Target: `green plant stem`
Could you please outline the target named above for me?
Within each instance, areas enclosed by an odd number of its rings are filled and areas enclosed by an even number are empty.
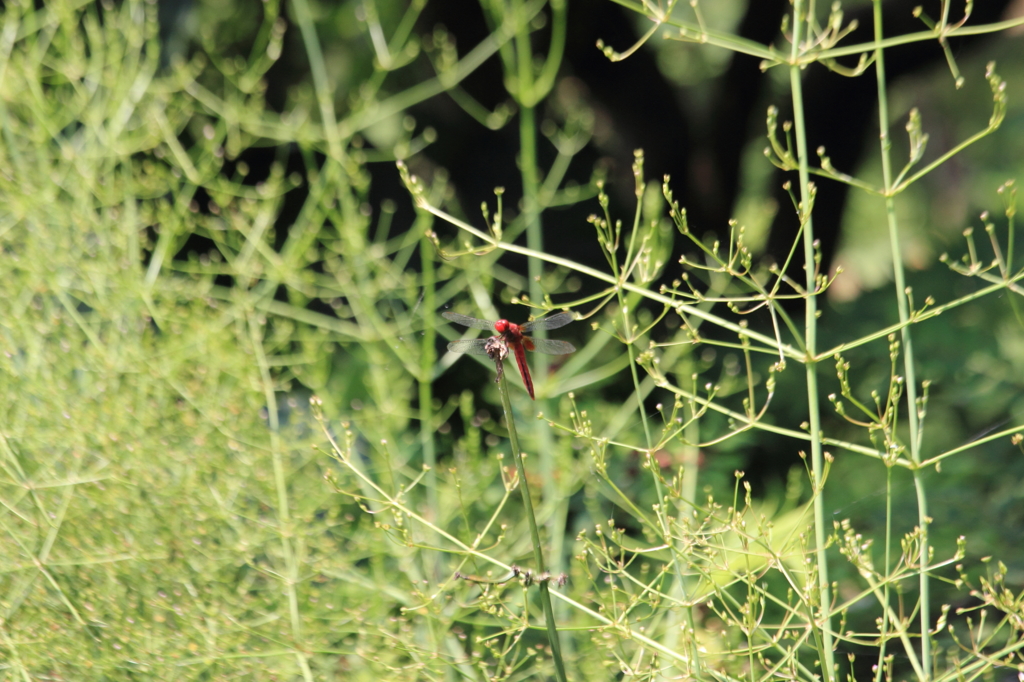
[[[831,604],[827,555],[826,516],[823,497],[824,467],[821,427],[820,402],[818,393],[816,351],[817,307],[813,225],[810,210],[813,199],[809,183],[809,165],[802,96],[802,71],[798,64],[803,39],[802,34],[807,9],[803,0],[794,0],[791,64],[789,68],[794,117],[794,135],[796,140],[799,164],[800,198],[799,206],[804,252],[805,285],[807,294],[805,305],[805,338],[807,357],[805,366],[808,406],[808,419],[811,450],[815,545],[817,569],[820,634],[819,649],[823,681],[832,682],[835,670],[830,611]]]
[[[615,295],[622,315],[623,335],[627,351],[637,410],[639,414],[645,437],[646,462],[649,467],[654,482],[657,502],[654,508],[660,527],[660,533],[672,551],[672,560],[679,592],[685,595],[685,576],[671,531],[668,507],[668,499],[662,486],[660,466],[654,454],[653,441],[644,403],[644,399],[648,392],[644,391],[637,369],[637,356],[634,344],[637,340],[633,337],[634,329],[629,312],[637,305],[639,298],[636,294],[626,297],[621,286],[616,286]],[[642,184],[636,191],[637,202],[634,220],[625,259],[627,266],[634,254],[635,240],[640,228],[640,221],[642,213]],[[617,283],[622,284],[629,274],[623,273],[619,266],[617,253],[609,242],[610,266]],[[672,632],[677,630],[675,613],[670,618]],[[689,610],[691,630],[693,625],[692,610]],[[693,664],[699,660],[694,655]]]
[[[625,297],[622,285],[628,277],[628,273],[624,274],[619,266],[618,257],[614,242],[610,241],[607,245],[610,255],[609,262],[616,285],[615,294],[622,315],[623,333],[626,345],[637,408],[644,432],[647,461],[652,468],[659,508],[663,510],[662,506],[664,502],[660,474],[652,450],[652,438],[644,404],[645,393],[642,389],[637,370],[636,355],[634,344],[637,339],[633,338],[633,326],[631,322],[630,311],[634,309],[638,301],[638,296]],[[636,211],[625,259],[627,267],[634,254],[635,239],[639,230],[642,211],[642,188],[638,187]],[[663,530],[667,541],[671,537],[666,526]],[[662,521],[667,520],[667,515],[662,515]],[[618,238],[612,238],[615,242]]]
[[[436,325],[434,312],[437,308],[435,289],[434,247],[427,236],[425,229],[421,229],[420,249],[422,276],[423,308],[426,312],[423,334],[421,338],[420,371],[418,390],[420,437],[424,465],[430,469],[425,478],[429,506],[435,519],[439,519],[436,477],[436,455],[434,439],[434,423],[432,387],[434,365],[436,361]],[[418,223],[430,221],[429,214],[421,212]]]
[[[535,76],[529,25],[520,22],[515,39],[516,54],[515,71],[516,91],[512,93],[519,105],[520,165],[523,195],[523,209],[526,228],[527,245],[532,251],[543,252],[544,248],[540,200],[541,182],[537,156],[536,103],[547,94],[553,82],[553,77],[544,77],[538,82]],[[551,559],[553,571],[560,572],[563,565],[564,521],[567,515],[568,500],[561,495],[556,475],[557,463],[553,438],[547,422],[540,420],[535,423],[534,433],[538,447],[544,497],[550,508],[545,510],[546,523],[552,543]],[[543,300],[544,293],[541,281],[543,261],[530,256],[527,260],[529,297],[536,302]],[[544,354],[535,354],[534,367],[538,385],[547,379],[550,361]],[[556,12],[556,17],[561,16],[561,24],[556,23],[552,39],[557,43],[564,43],[564,5],[561,12]],[[557,48],[547,59],[545,73],[552,67],[556,70],[561,58],[561,47]],[[541,413],[548,413],[549,402],[542,397],[536,406]],[[512,2],[513,11],[519,13],[523,9],[520,3]],[[546,330],[537,330],[538,338],[547,338]]]
[[[905,385],[908,407],[909,437],[914,485],[917,499],[918,513],[920,574],[919,578],[922,681],[930,680],[932,676],[930,594],[928,571],[929,552],[928,505],[920,447],[921,442],[918,415],[917,385],[910,322],[909,299],[899,241],[899,227],[894,198],[890,193],[885,201],[899,317],[902,327],[900,331],[903,350]],[[891,138],[889,133],[884,52],[880,47],[875,54],[879,108],[880,139],[883,180],[887,192],[892,189]],[[881,0],[874,0],[874,26],[876,42],[883,34]]]
[[[270,429],[272,463],[275,485],[278,498],[278,519],[282,553],[285,561],[286,569],[282,574],[289,605],[291,636],[294,642],[298,643],[302,641],[300,612],[296,587],[299,583],[298,560],[291,539],[293,531],[287,480],[282,449],[276,392],[263,345],[263,335],[251,311],[247,321],[263,389]],[[306,655],[296,648],[295,654],[304,679],[309,682],[313,679]]]
[[[887,579],[884,584],[883,593],[883,611],[882,622],[879,630],[881,634],[874,682],[882,682],[885,669],[885,662],[890,624],[888,607],[890,602],[890,583]],[[888,466],[886,472],[886,510],[885,539],[883,575],[888,575],[891,567],[892,531],[892,467]]]
[[[534,107],[521,107],[520,112],[520,161],[524,200],[524,215],[526,226],[527,244],[529,248],[538,252],[543,252],[542,224],[538,197],[539,187],[539,175],[537,165],[537,149],[535,111]],[[539,258],[527,258],[530,296],[535,301],[542,301],[543,291],[539,280],[543,272],[543,263]]]
[[[539,186],[539,175],[537,167],[535,111],[534,106],[520,106],[520,161],[524,200],[524,212],[528,248],[539,252],[543,251],[542,223],[538,198]],[[543,420],[537,420],[535,427],[545,499],[552,504],[558,504],[559,497],[555,474],[556,466],[553,441],[549,427]],[[543,262],[537,258],[529,257],[527,261],[530,298],[534,301],[543,300],[543,291],[540,280],[543,270]],[[547,379],[549,363],[546,355],[537,353],[532,361],[538,385]],[[562,514],[547,513],[550,538],[562,537],[564,533],[553,525]],[[552,557],[555,570],[561,570],[561,548]],[[542,398],[537,405],[538,410],[546,413],[548,408],[547,401]],[[546,338],[546,331],[541,329],[534,333],[540,338]]]
[[[501,373],[499,384],[499,390],[509,434],[510,445],[517,471],[524,508],[530,530],[536,568],[535,576],[541,577],[546,572],[540,536],[534,512],[521,451],[519,447],[518,438],[505,374]],[[548,587],[548,580],[542,579],[538,581],[542,606],[545,615],[546,627],[557,679],[561,682],[567,681],[554,614]]]
[[[322,51],[316,31],[309,5],[307,0],[292,0],[291,5],[294,10],[296,22],[299,26],[309,63],[318,105],[320,111],[325,139],[329,153],[333,160],[340,162],[344,157],[344,148],[338,127],[334,109],[333,96]]]

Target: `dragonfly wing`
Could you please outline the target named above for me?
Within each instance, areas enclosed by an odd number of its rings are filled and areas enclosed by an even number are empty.
[[[571,344],[565,341],[560,340],[544,339],[529,337],[531,338],[524,338],[524,345],[530,350],[541,353],[551,355],[565,355],[575,352],[575,347]]]
[[[487,355],[486,344],[488,339],[462,339],[464,340],[455,341],[448,344],[448,351],[455,353],[460,353],[472,355]]]
[[[575,314],[571,312],[563,312],[552,316],[536,320],[520,325],[520,329],[524,332],[528,332],[532,330],[543,329],[548,330],[562,327],[576,320]]]
[[[490,321],[474,318],[456,313],[452,312],[443,312],[441,316],[450,321],[470,328],[494,331],[494,323]]]

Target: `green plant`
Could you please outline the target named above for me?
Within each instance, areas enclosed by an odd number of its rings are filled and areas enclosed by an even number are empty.
[[[909,166],[896,174],[884,139],[879,181],[811,161],[801,119],[801,68],[853,53],[882,67],[882,46],[1010,26],[971,27],[940,20],[919,35],[887,37],[876,13],[877,43],[845,46],[839,10],[819,21],[807,3],[795,2],[788,55],[711,28],[699,7],[634,7],[683,40],[757,55],[786,72],[796,114],[791,125],[768,116],[769,159],[800,174],[792,195],[804,229],[793,257],[815,264],[812,173],[852,184],[882,206],[894,255],[897,312],[882,324],[858,327],[819,304],[835,276],[810,268],[803,283],[758,264],[738,223],[728,244],[706,242],[673,197],[673,180],[648,185],[640,152],[634,162],[636,213],[622,224],[598,174],[583,188],[564,184],[568,167],[594,131],[591,111],[573,107],[535,124],[557,76],[567,19],[565,3],[485,4],[491,35],[459,56],[452,36],[439,29],[422,41],[415,26],[424,4],[344,6],[329,18],[366,37],[365,50],[345,44],[345,90],[339,94],[317,28],[331,10],[299,0],[287,6],[309,62],[311,82],[289,91],[282,114],[265,105],[265,77],[285,48],[287,25],[276,2],[267,2],[243,52],[222,47],[247,27],[209,5],[198,38],[204,50],[161,66],[155,8],[143,2],[5,5],[0,33],[0,253],[6,266],[0,285],[0,533],[0,673],[6,679],[236,678],[377,679],[837,678],[975,679],[1020,666],[1021,607],[1013,561],[972,564],[958,528],[936,522],[950,475],[973,476],[966,454],[1017,435],[1024,415],[964,445],[932,411],[945,409],[916,371],[941,350],[917,331],[1019,290],[1013,184],[1002,186],[1008,242],[987,216],[993,261],[972,240],[940,284],[965,274],[985,285],[915,306],[901,258],[900,199],[950,155],[927,159],[921,118],[909,116]],[[494,127],[506,122],[511,110],[484,111],[458,84],[491,55],[499,59],[518,113],[524,203],[509,209],[500,190],[483,212],[484,230],[461,216],[444,172],[417,154],[438,138],[406,113],[414,104],[444,92]],[[437,337],[456,338],[435,312],[452,305],[496,319],[496,301],[545,310],[570,306],[593,324],[580,349],[556,370],[535,364],[538,403],[475,370],[473,387],[449,399],[434,389],[457,358],[438,354]],[[540,228],[553,206],[595,201],[591,223],[608,263],[604,270],[546,253]],[[784,492],[758,497],[739,468],[744,447],[777,435],[799,440],[805,467],[791,472]],[[417,212],[408,224],[394,224],[402,205],[370,202],[375,163],[397,161]],[[830,499],[857,499],[870,481],[882,481],[881,524],[863,531],[856,518],[829,519]],[[1019,360],[1010,325],[985,371],[1006,376]],[[993,69],[988,75],[993,107],[984,135],[996,132],[1007,110],[1004,87]],[[618,375],[627,376],[630,400],[605,399],[600,392]],[[555,146],[552,166],[541,169],[538,126]],[[538,62],[530,45],[548,19],[549,50]],[[655,284],[681,255],[683,268],[672,287]],[[886,77],[879,67],[880,120],[888,126]],[[528,258],[528,278],[502,261],[509,252]],[[901,486],[911,486],[911,522],[903,521]],[[579,279],[599,283],[597,293],[577,295]],[[682,255],[673,249],[673,230],[689,241]],[[951,443],[930,444],[923,424]],[[254,167],[260,153],[275,159],[263,172]],[[877,664],[866,675],[854,656]],[[416,73],[425,56],[435,74]],[[801,320],[783,303],[800,302]]]

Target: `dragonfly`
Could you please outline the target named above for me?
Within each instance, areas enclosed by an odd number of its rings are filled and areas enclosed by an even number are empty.
[[[564,355],[572,353],[576,350],[573,345],[565,341],[530,337],[525,334],[535,330],[549,330],[563,327],[576,319],[572,312],[564,312],[548,317],[521,324],[516,324],[504,319],[489,321],[475,318],[451,312],[445,312],[441,315],[449,321],[471,328],[498,332],[496,337],[513,353],[525,387],[531,398],[535,399],[534,386],[527,363],[525,351],[529,350],[550,355]],[[474,355],[488,355],[488,339],[462,339],[448,344],[448,351],[455,353],[464,353]]]

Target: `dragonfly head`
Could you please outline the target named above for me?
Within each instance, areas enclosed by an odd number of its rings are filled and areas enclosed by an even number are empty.
[[[500,334],[507,332],[510,328],[511,324],[508,320],[504,319],[500,319],[494,323],[494,330]]]

